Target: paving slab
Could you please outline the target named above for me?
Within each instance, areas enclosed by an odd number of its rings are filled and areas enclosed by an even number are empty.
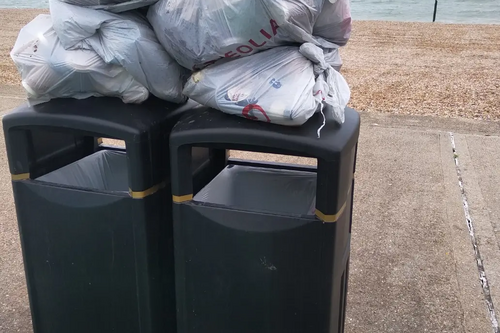
[[[486,300],[496,307],[497,321],[500,309],[500,137],[488,136],[455,134],[456,157],[462,177],[464,190],[464,199],[467,203],[471,228],[478,250],[476,255],[484,270],[484,288],[487,295],[489,291],[491,299]]]
[[[469,134],[491,136],[498,136],[500,133],[500,121],[490,121],[469,119],[449,118],[445,118],[430,116],[392,115],[394,114],[383,113],[361,112],[362,121],[363,125],[376,126],[380,126],[386,128],[403,128],[412,129],[429,132],[449,132],[465,134]]]
[[[488,311],[463,207],[463,197],[459,184],[451,138],[455,138],[464,186],[484,263],[485,271],[490,282],[493,302],[498,307],[498,282],[495,273],[498,269],[498,219],[500,212],[498,193],[495,189],[500,185],[498,162],[500,150],[499,138],[494,136],[500,127],[498,123],[446,120],[430,117],[395,117],[363,113],[355,191],[354,217],[346,333],[397,332],[436,332],[481,333],[494,332]],[[32,332],[20,245],[3,138],[0,132],[0,332]],[[291,163],[314,164],[314,160],[289,157],[233,152],[234,157],[274,160]]]
[[[462,204],[450,141],[446,132],[421,131],[407,128],[385,128],[380,125],[367,125],[363,129],[360,142],[355,194],[355,210],[353,226],[352,259],[348,304],[347,332],[491,332],[492,328],[484,301],[462,208]]]

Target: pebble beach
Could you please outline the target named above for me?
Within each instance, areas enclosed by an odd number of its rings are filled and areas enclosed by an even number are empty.
[[[344,62],[341,72],[346,78],[351,88],[352,94],[350,106],[361,111],[411,115],[432,115],[446,117],[457,117],[473,119],[500,120],[500,39],[500,25],[486,25],[371,21],[354,21],[351,39],[346,47],[342,48],[341,54]],[[0,86],[18,86],[20,81],[19,75],[9,55],[20,29],[37,15],[49,11],[30,9],[0,9]]]

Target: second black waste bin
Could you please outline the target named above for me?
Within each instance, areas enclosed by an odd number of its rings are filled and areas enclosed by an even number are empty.
[[[176,331],[172,237],[169,173],[168,138],[171,129],[182,114],[196,105],[192,103],[179,106],[152,99],[141,105],[125,105],[119,99],[105,98],[92,98],[85,100],[61,99],[33,107],[22,106],[3,118],[3,122],[25,267],[33,324],[35,333],[163,333]],[[205,148],[192,151],[193,164],[187,167],[201,188],[219,170],[226,160],[223,153],[220,158]],[[100,144],[99,137],[123,140],[126,147],[122,149],[107,147]]]
[[[353,109],[346,109],[346,122],[341,126],[329,121],[318,140],[317,131],[324,119],[318,114],[301,127],[293,128],[250,121],[207,109],[201,109],[182,118],[171,133],[172,190],[174,206],[174,231],[178,333],[216,332],[221,333],[291,333],[342,333],[344,329],[349,259],[355,160],[359,130],[359,116]],[[317,159],[317,167],[233,160],[200,192],[193,187],[193,179],[186,166],[191,163],[191,151],[193,147],[241,150],[309,157]]]

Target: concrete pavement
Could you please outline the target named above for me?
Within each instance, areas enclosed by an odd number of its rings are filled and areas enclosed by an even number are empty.
[[[473,240],[477,243],[484,263],[484,273],[498,308],[500,304],[496,290],[500,260],[500,248],[493,232],[494,217],[479,213],[498,208],[498,197],[495,205],[494,193],[499,184],[498,154],[500,150],[497,137],[484,136],[499,133],[499,124],[475,123],[428,118],[415,118],[366,115],[360,142],[359,169],[357,176],[355,219],[353,230],[353,246],[347,328],[351,332],[498,332],[498,327],[494,329],[493,318],[488,311],[485,295],[489,291],[482,287]],[[469,222],[474,226],[475,236],[471,238],[464,209],[464,199],[469,208]],[[483,161],[475,160],[476,164],[489,167],[471,169],[470,154],[483,157]],[[476,145],[473,150],[464,143],[490,140],[487,145]],[[481,197],[482,190],[490,194],[490,202]],[[463,180],[464,195],[459,182],[459,174]],[[481,184],[477,179],[486,179]],[[454,153],[452,137],[456,147]]]
[[[500,192],[500,123],[460,120],[451,120],[429,117],[410,117],[373,114],[362,114],[362,127],[356,177],[353,232],[346,333],[412,332],[495,333],[494,322],[500,311]],[[0,332],[32,332],[22,262],[21,252],[2,133],[0,143]],[[315,163],[305,159],[234,152],[239,157],[306,163]]]

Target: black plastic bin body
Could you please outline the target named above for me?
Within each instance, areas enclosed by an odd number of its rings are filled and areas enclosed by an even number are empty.
[[[105,98],[91,98],[86,100],[60,99],[33,107],[22,106],[3,118],[3,122],[22,247],[33,323],[35,333],[97,333],[102,332],[137,333],[176,332],[171,215],[168,146],[169,133],[180,116],[195,105],[190,103],[180,106],[166,103],[153,99],[142,105],[125,105],[119,99]],[[217,171],[211,171],[210,154],[206,148],[194,151],[193,175],[203,187],[203,178]],[[100,144],[100,137],[124,140],[126,149],[111,148]],[[92,173],[103,169],[102,184],[85,186],[85,179],[95,177]]]
[[[207,109],[200,109],[195,114],[185,115],[171,133],[172,190],[174,205],[174,229],[176,289],[179,333],[291,333],[339,333],[344,331],[350,245],[355,162],[359,132],[359,117],[356,111],[347,108],[345,124],[341,126],[329,121],[317,139],[317,130],[322,123],[322,115],[316,115],[302,127],[292,128],[250,121]],[[191,163],[191,147],[204,147],[241,150],[317,158],[317,167],[246,161],[229,159],[228,166],[201,191],[193,188],[192,178],[185,167]]]

